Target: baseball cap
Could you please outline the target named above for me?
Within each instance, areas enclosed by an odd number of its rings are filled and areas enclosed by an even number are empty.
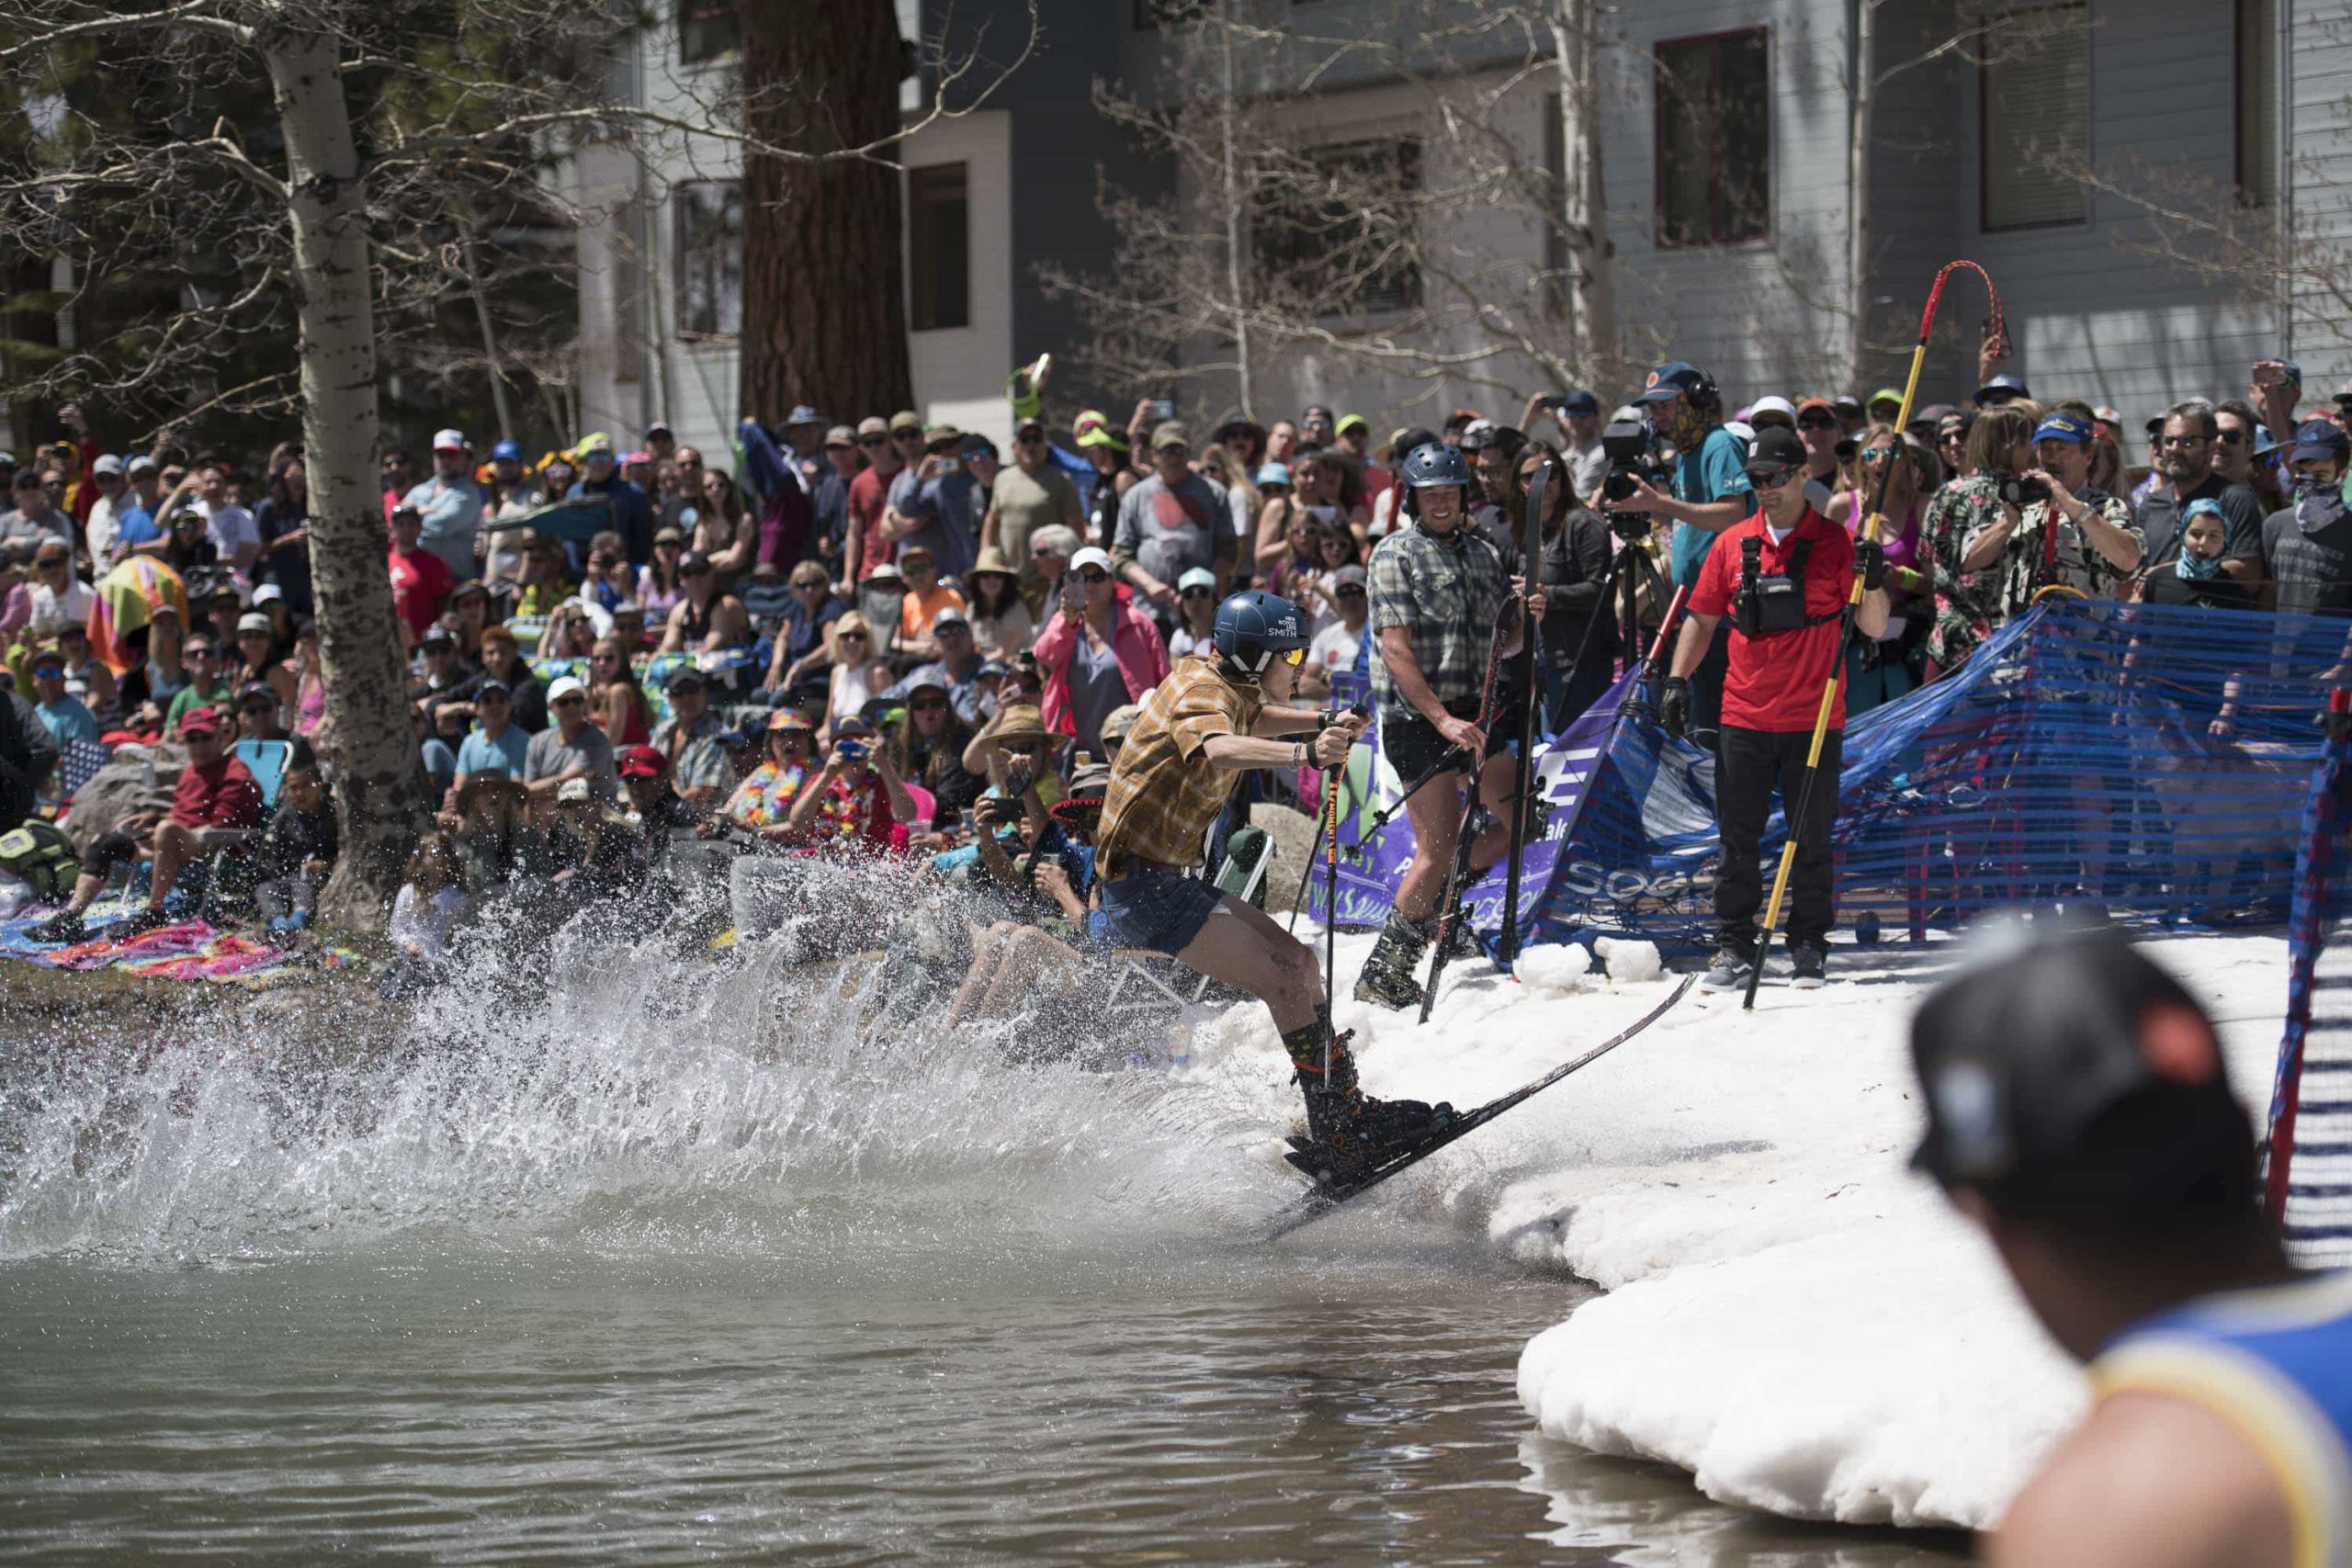
[[[2019,378],[2004,373],[1993,376],[1975,392],[1973,400],[1978,406],[1986,406],[1988,402],[1996,402],[2030,396],[2027,387]]]
[[[891,416],[888,423],[888,431],[892,434],[908,430],[921,432],[924,424],[920,414],[913,411],[902,411]]]
[[[1809,454],[1792,430],[1779,426],[1772,426],[1756,433],[1747,461],[1747,468],[1751,472],[1770,470],[1774,472],[1806,466]]]
[[[833,734],[836,739],[852,736],[866,737],[874,734],[874,727],[865,717],[857,714],[837,716],[833,722]]]
[[[593,799],[589,781],[585,778],[573,778],[565,781],[560,784],[556,793],[556,799],[559,804],[586,803]]]
[[[1180,592],[1200,588],[1216,589],[1216,578],[1214,572],[1205,568],[1194,567],[1182,573],[1176,585]]]
[[[2046,416],[2034,430],[2032,440],[2036,442],[2052,439],[2078,445],[2090,441],[2095,434],[2090,424],[2075,414],[2062,410]]]
[[[1577,414],[1597,414],[1600,407],[1596,395],[1587,389],[1577,389],[1564,395],[1560,404],[1562,412]]]
[[[1830,405],[1835,412],[1858,416],[1865,412],[1860,400],[1852,393],[1836,395],[1830,401]]]
[[[847,448],[855,445],[856,434],[852,427],[844,425],[834,425],[828,430],[823,439],[823,445],[828,447],[839,446]]]
[[[210,706],[191,706],[182,716],[179,722],[180,734],[184,737],[200,733],[217,735],[220,729],[220,721],[217,714]]]
[[[467,441],[460,431],[451,428],[445,428],[435,434],[432,441],[433,449],[436,452],[447,450],[463,451],[467,449]]]
[[[238,695],[241,702],[251,700],[266,700],[275,706],[277,701],[277,692],[267,682],[256,680],[245,682],[238,689]]]
[[[953,684],[943,665],[933,663],[920,667],[910,672],[888,694],[893,698],[901,699],[910,697],[921,690],[933,690],[944,694],[952,692]]]
[[[1368,434],[1371,429],[1365,417],[1358,413],[1350,413],[1340,418],[1335,426],[1335,434],[1347,434],[1353,431],[1362,431]]]
[[[1108,554],[1097,547],[1087,547],[1077,551],[1069,559],[1069,570],[1072,571],[1080,571],[1089,567],[1097,568],[1106,572],[1111,571],[1112,562]]]
[[[2094,417],[2098,421],[2115,425],[2120,429],[2124,423],[2124,417],[2120,411],[2109,405],[2101,404],[2094,409]]]
[[[649,745],[640,744],[628,748],[622,752],[616,765],[616,772],[620,777],[650,779],[662,777],[667,768],[667,760],[660,750]]]
[[[240,635],[250,632],[268,635],[272,630],[272,625],[268,615],[256,612],[249,612],[241,615],[237,623],[237,630]],[[424,640],[429,641],[435,640],[434,633],[438,631],[445,639],[447,636],[447,629],[435,626],[427,631]]]
[[[901,567],[918,558],[927,562],[935,560],[935,554],[931,546],[919,542],[910,542],[901,546],[896,558]]]
[[[449,601],[453,605],[458,601],[472,597],[489,598],[490,594],[489,586],[479,579],[469,579],[452,589]],[[254,603],[265,603],[265,594],[257,589]],[[280,597],[283,595],[273,593],[268,597]],[[275,589],[276,585],[269,584],[264,587]]]
[[[1903,403],[1904,394],[1900,389],[1883,387],[1871,394],[1865,404],[1866,409],[1873,409],[1881,403],[1893,403],[1899,409]]]
[[[2288,461],[2336,458],[2352,456],[2352,439],[2334,422],[2324,419],[2311,419],[2296,427],[2285,454]]]
[[[1342,566],[1333,576],[1334,590],[1351,587],[1366,587],[1368,583],[1368,575],[1363,567],[1355,565]]]
[[[419,639],[422,646],[447,646],[455,644],[455,637],[447,626],[435,624],[427,627]],[[247,616],[240,619],[239,629],[241,633],[249,629],[268,630],[267,616]],[[251,627],[246,623],[257,620],[261,623],[260,627]]]
[[[605,432],[592,432],[582,436],[574,447],[574,455],[582,462],[592,456],[600,455],[610,457],[614,450],[612,437]]]
[[[889,423],[879,416],[867,416],[861,420],[855,428],[855,434],[861,438],[873,435],[887,435],[890,428]]]
[[[700,670],[691,662],[676,668],[667,677],[664,686],[665,691],[675,691],[687,687],[697,689],[707,689],[708,682]]]
[[[506,682],[495,676],[485,675],[476,682],[474,689],[477,698],[492,694],[511,696],[512,689]]]
[[[521,461],[523,457],[522,450],[518,443],[511,440],[502,440],[492,446],[490,456],[493,461]]]
[[[40,649],[33,654],[29,661],[30,667],[37,669],[46,666],[53,665],[62,671],[68,661],[62,652],[53,648]]]
[[[673,427],[667,420],[658,418],[649,423],[645,429],[645,434],[649,438],[656,434],[674,434]]]
[[[129,459],[126,468],[126,472],[134,475],[142,472],[158,472],[158,467],[153,457],[143,455],[138,455]]]
[[[1189,447],[1191,444],[1187,426],[1180,421],[1167,421],[1155,427],[1151,434],[1151,447],[1156,452],[1173,446]]]
[[[941,608],[934,616],[933,624],[934,631],[941,627],[951,625],[969,626],[968,615],[961,608],[952,604]]]
[[[93,475],[122,475],[125,471],[124,462],[120,457],[109,454],[98,457],[92,465]]]
[[[698,550],[689,549],[681,554],[677,569],[681,576],[691,576],[711,570],[711,564],[707,554]]]
[[[795,405],[784,421],[786,426],[808,424],[825,424],[830,423],[823,414],[809,405]]]
[[[251,602],[256,606],[284,600],[284,592],[280,585],[274,582],[266,582],[255,586]]]
[[[960,444],[964,434],[959,428],[951,423],[941,423],[924,427],[922,433],[924,445],[928,447],[956,444]]]
[[[574,676],[560,676],[550,683],[546,694],[547,701],[551,705],[570,696],[586,696],[586,689],[583,683]]]
[[[1659,366],[1647,376],[1644,391],[1632,400],[1637,405],[1668,400],[1675,397],[1695,393],[1704,383],[1707,378],[1694,366],[1685,361],[1669,361]]]
[[[1261,487],[1281,486],[1287,487],[1291,482],[1290,470],[1285,464],[1278,462],[1267,462],[1261,466],[1254,477],[1254,482]]]
[[[2253,1183],[2251,1121],[2230,1091],[2211,1020],[2177,980],[2112,927],[2056,929],[2048,921],[2004,921],[1975,938],[1976,956],[1922,1002],[1911,1023],[1911,1049],[1927,1105],[1928,1128],[1912,1163],[1945,1185],[1978,1188],[2005,1206],[2072,1206],[2144,1213],[2243,1206]]]
[[[1795,405],[1786,399],[1776,395],[1769,395],[1756,400],[1748,411],[1747,423],[1755,427],[1760,419],[1767,414],[1779,414],[1793,423],[1796,413]]]

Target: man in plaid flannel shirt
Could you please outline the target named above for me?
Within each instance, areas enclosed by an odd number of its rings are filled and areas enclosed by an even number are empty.
[[[1187,873],[1202,861],[1204,838],[1241,770],[1340,766],[1365,724],[1351,715],[1327,724],[1315,709],[1280,705],[1292,696],[1308,641],[1306,619],[1295,605],[1261,591],[1244,591],[1219,605],[1212,652],[1185,659],[1148,697],[1117,755],[1096,840],[1101,929],[1114,944],[1173,955],[1188,967],[1257,997],[1266,1004],[1303,1087],[1311,1148],[1302,1148],[1293,1162],[1325,1177],[1341,1176],[1418,1142],[1451,1112],[1414,1101],[1376,1101],[1361,1094],[1345,1036],[1334,1037],[1316,954],[1260,909]]]

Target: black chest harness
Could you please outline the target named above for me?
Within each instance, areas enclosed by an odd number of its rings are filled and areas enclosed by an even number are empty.
[[[1842,612],[1813,616],[1807,614],[1804,576],[1815,540],[1803,536],[1794,541],[1785,572],[1768,575],[1761,571],[1760,558],[1764,540],[1760,535],[1749,535],[1741,539],[1742,564],[1738,586],[1734,597],[1733,615],[1735,627],[1746,637],[1753,638],[1804,630],[1839,618]]]

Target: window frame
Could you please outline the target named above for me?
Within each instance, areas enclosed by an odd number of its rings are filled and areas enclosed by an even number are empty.
[[[1992,167],[1990,104],[1993,64],[1981,62],[1976,69],[1976,154],[1979,193],[1976,230],[1980,235],[2026,234],[2088,227],[2093,214],[2089,190],[2081,191],[2082,205],[2079,216],[2025,222],[1991,222]],[[1989,28],[2014,17],[2031,13],[2072,9],[2081,12],[2086,96],[2092,94],[2096,65],[2093,57],[2093,17],[2090,0],[2012,0],[1996,10],[1988,10],[1979,19],[1981,27]],[[2096,123],[2096,101],[2086,103],[2084,117],[2086,144]]]
[[[908,259],[906,281],[908,330],[910,333],[967,330],[973,325],[972,245],[972,165],[968,158],[906,165],[903,190]],[[948,169],[956,172],[963,213],[961,321],[923,322],[919,306],[926,296],[919,282],[925,276],[922,258],[928,247],[921,244],[916,222],[918,181],[923,176],[936,177]]]
[[[1768,24],[1656,39],[1652,46],[1654,110],[1653,126],[1653,243],[1656,250],[1674,252],[1772,244],[1777,218],[1773,174],[1773,67],[1772,29]],[[1765,133],[1762,211],[1756,233],[1727,234],[1723,159],[1718,155],[1710,160],[1708,237],[1702,239],[1673,239],[1668,232],[1666,147],[1670,98],[1666,54],[1668,50],[1706,44],[1710,56],[1710,141],[1721,142],[1722,47],[1729,40],[1749,38],[1760,40],[1764,62],[1764,122]]]
[[[673,0],[672,16],[680,67],[686,69],[699,69],[724,62],[741,51],[742,0]],[[700,54],[688,54],[687,48],[691,22],[702,18],[689,18],[690,9],[729,14],[733,19],[732,39],[724,47]]]
[[[683,342],[728,342],[741,338],[744,308],[742,248],[746,225],[741,179],[702,179],[679,181],[672,188],[672,232],[673,247],[671,299],[675,337]],[[712,295],[718,325],[707,328],[688,324],[687,289],[699,280],[689,265],[689,257],[700,253],[688,247],[688,216],[695,210],[690,192],[721,187],[731,193],[731,202],[722,202],[717,212],[723,215],[730,204],[735,214],[734,233],[735,249],[734,268],[736,325],[724,326],[725,311],[719,292],[714,288]]]

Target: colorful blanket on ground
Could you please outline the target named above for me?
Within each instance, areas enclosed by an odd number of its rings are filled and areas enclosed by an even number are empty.
[[[85,941],[69,945],[36,941],[28,932],[46,914],[39,911],[0,922],[0,956],[76,972],[110,967],[139,977],[260,986],[312,969],[342,967],[356,956],[345,949],[328,949],[304,953],[271,947],[250,937],[220,931],[203,920],[185,921],[132,935],[107,935],[106,926],[96,923]]]

